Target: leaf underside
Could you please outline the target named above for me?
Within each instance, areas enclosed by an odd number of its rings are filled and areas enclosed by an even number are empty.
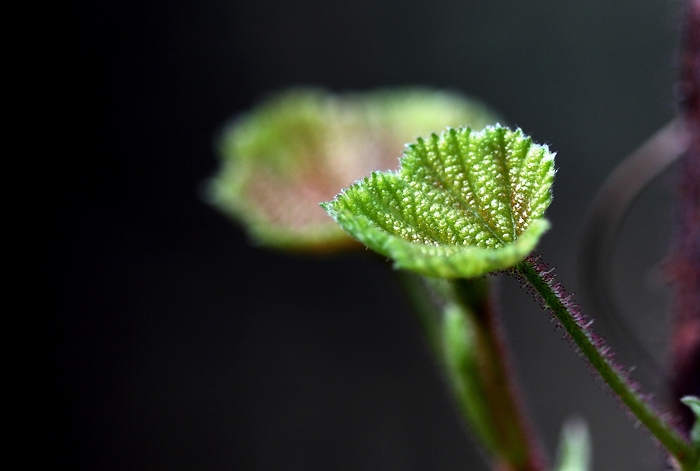
[[[497,125],[476,132],[468,128],[450,129],[409,146],[401,160],[401,168],[396,172],[376,172],[346,189],[332,201],[322,205],[343,229],[372,249],[393,259],[397,267],[412,270],[427,276],[450,278],[479,276],[491,271],[512,267],[530,253],[549,224],[542,216],[551,201],[551,187],[554,177],[554,154],[545,146],[536,145],[518,129],[514,131]]]

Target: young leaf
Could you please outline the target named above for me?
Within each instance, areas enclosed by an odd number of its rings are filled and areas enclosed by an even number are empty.
[[[550,224],[542,217],[551,200],[551,187],[554,177],[554,154],[545,146],[536,145],[519,129],[514,131],[496,124],[477,132],[469,128],[450,129],[409,146],[400,162],[399,172],[376,172],[346,189],[332,201],[322,205],[343,229],[372,249],[393,259],[397,267],[411,270],[427,276],[450,278],[479,276],[488,272],[513,267],[530,253]]]
[[[211,203],[244,224],[253,240],[259,244],[289,250],[313,251],[334,250],[356,242],[330,220],[317,203],[332,198],[338,190],[372,171],[396,168],[404,143],[449,125],[469,125],[480,128],[497,120],[494,114],[480,103],[456,94],[419,89],[389,90],[366,93],[335,95],[312,89],[296,89],[275,96],[251,112],[233,121],[222,133],[218,148],[223,165],[208,187]]]

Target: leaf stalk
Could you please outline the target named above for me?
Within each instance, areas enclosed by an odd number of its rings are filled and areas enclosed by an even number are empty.
[[[590,323],[580,312],[578,308],[564,292],[560,284],[555,281],[552,272],[537,258],[532,256],[517,265],[515,269],[541,297],[546,307],[550,309],[596,371],[631,412],[654,436],[678,462],[684,471],[698,471],[692,469],[695,453],[691,446],[673,426],[659,414],[638,390],[638,386],[631,382],[621,368],[612,361],[610,350],[601,338],[594,334],[590,328]]]
[[[399,271],[403,283],[416,307],[419,319],[425,331],[429,343],[445,371],[458,406],[471,431],[487,454],[495,471],[542,471],[546,469],[538,440],[532,432],[526,412],[521,401],[504,336],[500,325],[498,312],[492,298],[489,280],[484,277],[448,280],[421,277],[407,272]]]

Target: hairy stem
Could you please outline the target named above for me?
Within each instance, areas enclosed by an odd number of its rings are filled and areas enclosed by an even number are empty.
[[[691,446],[678,432],[674,427],[665,420],[659,414],[638,391],[638,387],[630,381],[620,367],[613,363],[611,352],[602,339],[594,334],[590,328],[590,324],[577,307],[564,292],[545,265],[533,257],[529,258],[517,265],[516,269],[541,297],[544,303],[554,314],[596,371],[632,413],[678,461],[684,470],[692,471],[690,466],[694,459],[694,451]]]

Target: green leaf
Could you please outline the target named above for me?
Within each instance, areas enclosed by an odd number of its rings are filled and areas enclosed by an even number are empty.
[[[333,250],[349,245],[359,245],[328,218],[318,203],[332,198],[338,190],[372,171],[396,169],[404,143],[447,126],[469,125],[480,128],[497,120],[494,114],[480,103],[456,94],[422,89],[388,90],[366,93],[334,95],[315,89],[296,89],[274,96],[250,112],[236,119],[224,129],[218,144],[218,150],[222,160],[221,168],[209,185],[209,198],[214,205],[244,225],[252,239],[258,244],[288,250],[314,251]]]
[[[344,230],[372,249],[393,259],[397,267],[411,270],[427,276],[450,278],[478,276],[491,271],[513,267],[530,253],[549,226],[543,215],[551,200],[551,187],[554,177],[554,154],[545,146],[536,145],[519,129],[514,131],[496,124],[477,132],[469,128],[450,129],[409,146],[405,152],[398,172],[376,172],[346,189],[332,201],[322,205]]]

